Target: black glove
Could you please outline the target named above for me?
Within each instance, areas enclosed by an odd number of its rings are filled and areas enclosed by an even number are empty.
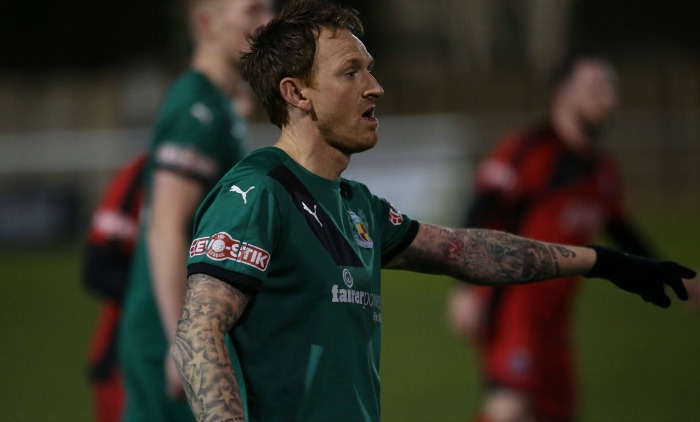
[[[589,272],[583,275],[588,278],[598,277],[610,280],[618,287],[629,292],[638,294],[646,301],[651,302],[658,306],[665,308],[670,307],[671,299],[665,294],[664,285],[669,285],[680,300],[688,300],[688,294],[683,283],[682,278],[691,279],[695,277],[695,271],[671,261],[659,261],[628,254],[599,246],[589,246],[596,251],[597,256],[595,264]]]

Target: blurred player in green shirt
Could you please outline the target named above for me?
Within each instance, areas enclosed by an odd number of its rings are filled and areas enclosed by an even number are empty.
[[[241,108],[251,101],[245,98],[239,67],[239,56],[249,46],[245,36],[270,19],[272,11],[264,0],[190,0],[188,4],[188,14],[194,39],[194,49],[191,67],[174,82],[167,95],[154,127],[145,176],[147,191],[141,227],[124,304],[120,328],[119,359],[123,370],[127,399],[124,421],[193,421],[177,372],[167,354],[167,345],[174,335],[185,289],[185,263],[194,213],[202,199],[223,174],[248,153],[245,123],[241,115]]]

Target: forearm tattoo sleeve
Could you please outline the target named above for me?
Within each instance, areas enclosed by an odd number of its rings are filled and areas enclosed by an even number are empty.
[[[188,286],[174,342],[171,346],[170,353],[180,374],[189,403],[198,421],[244,421],[243,404],[230,359],[224,343],[225,334],[236,322],[248,303],[249,296],[227,284],[204,274],[194,274],[188,278]]]
[[[524,283],[557,277],[563,274],[560,268],[561,260],[574,258],[576,254],[567,247],[531,240],[503,232],[481,229],[451,229],[422,223],[419,234],[409,248],[387,267],[427,273],[447,275],[477,284],[498,285]]]

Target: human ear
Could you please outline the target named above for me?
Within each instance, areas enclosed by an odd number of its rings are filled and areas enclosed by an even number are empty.
[[[280,81],[279,87],[281,95],[289,105],[308,113],[311,109],[311,101],[304,95],[303,90],[307,86],[297,78],[286,77]]]

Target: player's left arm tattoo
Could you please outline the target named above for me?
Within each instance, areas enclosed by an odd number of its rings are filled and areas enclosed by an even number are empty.
[[[389,263],[386,267],[427,273],[447,275],[477,284],[498,285],[524,283],[567,275],[582,274],[593,264],[588,260],[579,260],[576,255],[580,248],[535,241],[503,232],[483,229],[451,229],[428,224],[421,224],[418,234],[410,246],[402,253]]]
[[[243,403],[224,340],[225,333],[235,324],[247,305],[250,295],[208,275],[194,274],[188,278],[188,286],[174,341],[169,352],[180,374],[189,403],[197,420],[216,421],[244,421]]]

